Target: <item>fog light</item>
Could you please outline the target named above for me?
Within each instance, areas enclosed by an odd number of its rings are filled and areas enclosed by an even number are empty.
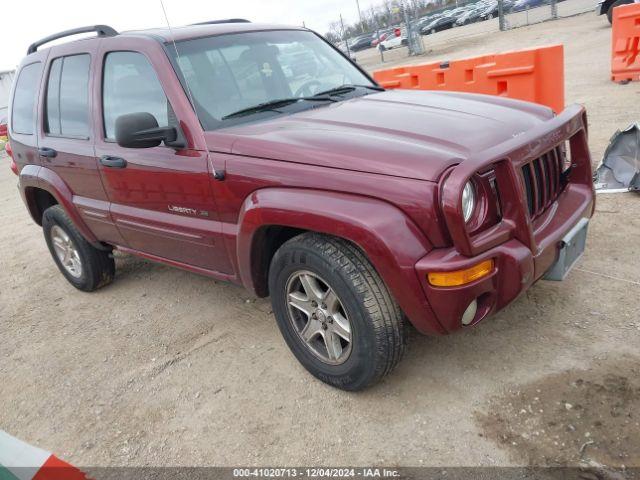
[[[472,282],[489,274],[493,271],[494,265],[493,258],[479,263],[467,269],[448,272],[432,272],[428,273],[428,280],[431,285],[439,287],[447,287],[463,285]]]
[[[468,325],[472,323],[476,315],[477,311],[477,301],[473,300],[464,312],[461,320],[463,325],[467,326]]]

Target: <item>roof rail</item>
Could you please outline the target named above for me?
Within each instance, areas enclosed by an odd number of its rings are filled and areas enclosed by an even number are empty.
[[[214,20],[190,24],[193,25],[208,25],[215,24],[236,23],[252,23],[248,20],[239,18],[234,18],[230,19]]]
[[[104,25],[95,25],[93,26],[81,27],[60,32],[46,37],[33,43],[29,46],[27,54],[31,54],[37,51],[38,47],[55,40],[69,36],[78,34],[95,32],[100,37],[109,37],[118,35],[117,31],[111,27]]]

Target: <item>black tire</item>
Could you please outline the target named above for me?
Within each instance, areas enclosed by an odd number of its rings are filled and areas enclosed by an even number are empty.
[[[280,330],[287,344],[300,363],[313,375],[325,383],[344,390],[361,390],[379,381],[395,367],[403,355],[406,345],[406,336],[404,316],[384,283],[364,254],[355,246],[344,240],[314,233],[305,233],[288,241],[274,254],[269,271],[269,286],[273,310]],[[350,323],[351,333],[350,353],[343,363],[336,365],[329,364],[319,358],[302,338],[290,315],[288,301],[288,286],[292,277],[306,271],[319,276],[337,294]]]
[[[616,0],[609,8],[607,12],[607,18],[610,24],[612,24],[613,18],[613,9],[619,6],[634,3],[634,1],[632,0]]]
[[[115,263],[111,252],[97,249],[90,244],[79,232],[61,206],[56,205],[47,209],[43,214],[42,225],[46,243],[55,262],[61,272],[70,283],[79,290],[90,292],[109,284],[113,280],[115,273]],[[79,258],[79,275],[75,276],[67,270],[56,252],[53,244],[52,231],[55,227],[62,229],[68,236]]]
[[[386,47],[382,44],[379,45],[379,50],[383,52],[386,50]]]

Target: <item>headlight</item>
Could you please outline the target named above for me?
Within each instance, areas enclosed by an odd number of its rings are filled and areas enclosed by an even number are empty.
[[[465,222],[469,222],[473,214],[475,208],[476,202],[476,198],[475,189],[472,182],[468,181],[465,186],[462,193],[462,208],[464,220]]]

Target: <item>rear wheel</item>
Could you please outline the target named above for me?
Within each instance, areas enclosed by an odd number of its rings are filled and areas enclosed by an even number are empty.
[[[380,380],[396,366],[405,349],[405,330],[403,314],[372,265],[358,248],[343,240],[309,232],[289,240],[274,254],[269,271],[269,286],[274,313],[280,330],[288,346],[299,361],[312,375],[333,386],[346,390],[360,390]]]
[[[43,215],[42,225],[46,243],[55,262],[61,272],[72,285],[80,290],[87,291],[93,291],[111,282],[115,274],[115,265],[114,260],[110,252],[97,249],[84,239],[61,206],[56,205],[47,209]]]
[[[634,3],[634,1],[632,0],[616,0],[609,8],[607,12],[607,16],[609,23],[612,23],[613,19],[613,9],[619,6]]]

